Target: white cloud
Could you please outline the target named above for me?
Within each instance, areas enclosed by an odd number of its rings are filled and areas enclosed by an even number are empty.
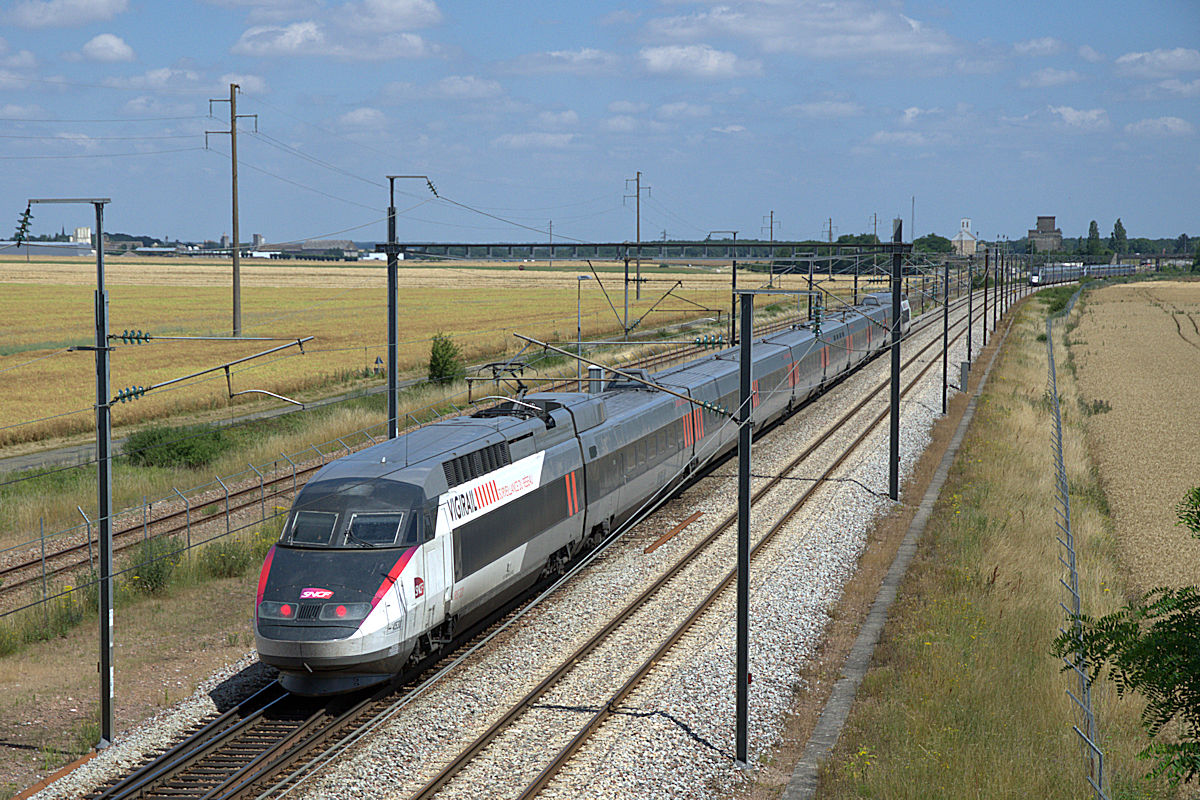
[[[1089,45],[1083,45],[1078,50],[1078,55],[1084,60],[1091,63],[1098,63],[1105,60],[1105,56]]]
[[[1176,48],[1171,50],[1157,49],[1152,51],[1127,53],[1116,59],[1115,65],[1122,74],[1146,78],[1162,78],[1171,77],[1180,72],[1200,70],[1200,50],[1185,48]]]
[[[129,0],[18,0],[5,15],[10,22],[21,27],[34,28],[65,27],[79,27],[95,22],[106,21],[127,10]]]
[[[549,74],[560,73],[590,75],[611,73],[620,65],[621,59],[618,55],[593,48],[584,48],[576,51],[561,50],[527,54],[519,57],[509,64],[512,71],[529,74]]]
[[[709,116],[711,112],[711,107],[707,105],[698,105],[682,101],[662,105],[656,110],[659,117],[666,119],[695,119]]]
[[[544,127],[573,127],[579,123],[579,115],[573,110],[567,110],[562,112],[558,112],[544,111],[539,113],[537,118],[538,124]]]
[[[228,73],[221,76],[219,80],[219,85],[226,86],[231,83],[238,85],[242,91],[254,94],[264,94],[268,91],[265,79],[257,75],[242,73]]]
[[[1106,110],[1100,108],[1087,110],[1077,109],[1067,106],[1050,106],[1049,110],[1060,118],[1061,122],[1068,127],[1084,130],[1100,130],[1107,129],[1110,123]]]
[[[36,57],[29,50],[21,50],[14,53],[10,53],[8,43],[0,36],[0,67],[4,67],[18,69],[25,69],[34,67],[37,63]]]
[[[337,121],[342,128],[349,129],[375,129],[383,127],[386,123],[387,119],[383,112],[377,109],[368,107],[362,107],[348,112],[340,116]]]
[[[959,52],[961,46],[946,34],[898,12],[864,0],[841,0],[837,2],[766,2],[736,7],[721,5],[707,11],[652,20],[647,27],[651,38],[690,42],[716,38],[733,37],[751,41],[756,49],[770,53],[788,52],[811,58],[838,58],[872,60],[881,57],[929,57]]]
[[[164,102],[160,97],[151,95],[140,95],[127,101],[122,107],[122,112],[136,116],[189,116],[196,113],[196,107],[190,103],[172,103]]]
[[[643,48],[639,55],[646,69],[651,73],[702,78],[730,78],[745,75],[756,75],[762,72],[761,61],[741,59],[734,53],[715,49],[705,44],[689,45],[671,45]]]
[[[928,139],[924,134],[913,131],[877,131],[870,139],[872,144],[887,145],[892,144],[904,146],[922,146],[928,143]]]
[[[1018,56],[1028,56],[1032,57],[1053,55],[1061,51],[1064,43],[1053,37],[1041,37],[1014,44],[1013,49]]]
[[[322,0],[205,0],[210,3],[229,8],[243,8],[249,10],[248,21],[252,24],[277,23],[304,17],[310,17],[321,9]]]
[[[572,133],[526,132],[528,133],[508,134],[502,135],[494,140],[495,145],[513,149],[562,149],[568,147],[576,136]]]
[[[928,108],[924,109],[914,106],[905,109],[902,113],[902,122],[907,125],[911,125],[921,116],[935,115],[942,114],[943,110],[939,107]]]
[[[1018,83],[1023,88],[1045,88],[1064,85],[1077,82],[1083,79],[1082,75],[1074,70],[1063,70],[1047,67],[1024,77]]]
[[[96,36],[87,42],[81,50],[82,56],[88,61],[113,63],[118,62],[129,62],[135,59],[134,51],[124,40],[114,34],[104,33]]]
[[[41,107],[36,105],[27,105],[5,104],[0,107],[0,119],[11,119],[15,120],[41,117],[45,113]]]
[[[613,101],[608,104],[607,111],[614,114],[628,114],[641,113],[648,109],[648,104],[642,102],[622,101]]]
[[[414,33],[387,33],[377,36],[360,33],[335,32],[332,36],[322,23],[311,20],[283,25],[261,25],[248,28],[230,50],[233,54],[263,57],[330,57],[342,60],[388,60],[398,58],[421,58],[437,54],[441,49]]]
[[[712,131],[724,134],[731,134],[742,133],[747,130],[744,126],[736,124],[731,124],[724,126],[711,128]]]
[[[1187,97],[1200,96],[1200,79],[1196,79],[1191,81],[1184,81],[1173,78],[1162,81],[1158,84],[1158,87],[1170,93]]]
[[[118,88],[155,90],[193,88],[201,81],[201,74],[193,70],[170,68],[158,68],[147,72],[141,75],[124,78],[110,78],[104,81],[106,85]]]
[[[602,126],[607,130],[614,132],[625,133],[634,131],[639,127],[639,123],[637,119],[631,116],[625,115],[618,115],[604,120]]]
[[[1169,116],[1159,118],[1145,119],[1125,126],[1125,131],[1130,134],[1146,136],[1181,136],[1195,134],[1195,127],[1189,122],[1178,117]]]
[[[859,104],[848,101],[825,100],[801,104],[794,106],[788,110],[793,110],[806,117],[822,119],[842,118],[861,114],[864,110]]]
[[[413,99],[466,100],[478,100],[502,97],[505,91],[499,82],[470,75],[463,76],[447,76],[431,84],[417,85],[406,82],[397,82],[388,84],[382,88],[382,96],[390,102]]]
[[[442,19],[441,12],[432,0],[361,0],[361,2],[348,3],[337,10],[337,20],[347,27],[357,31],[369,33],[390,33],[426,27],[439,23]]]
[[[268,25],[254,26],[245,30],[233,47],[232,52],[239,55],[264,56],[317,55],[314,51],[325,45],[325,37],[320,25],[316,21],[309,20],[284,26]]]

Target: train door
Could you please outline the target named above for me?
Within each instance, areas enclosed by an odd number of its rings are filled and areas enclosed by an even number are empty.
[[[422,585],[413,589],[419,603],[423,602],[424,613],[423,630],[429,630],[445,621],[453,588],[453,568],[452,535],[448,525],[438,525],[438,508],[432,505],[423,510],[421,555],[423,559],[423,572]]]

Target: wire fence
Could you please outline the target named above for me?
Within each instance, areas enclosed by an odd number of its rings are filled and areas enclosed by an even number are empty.
[[[1081,610],[1076,545],[1071,522],[1070,493],[1063,452],[1063,431],[1054,352],[1053,331],[1054,319],[1069,316],[1080,294],[1077,290],[1062,311],[1048,317],[1046,323],[1046,342],[1048,359],[1047,392],[1053,416],[1051,448],[1054,459],[1056,494],[1055,509],[1059,560],[1064,569],[1064,576],[1059,579],[1066,595],[1060,605],[1071,620],[1072,632],[1077,641],[1082,641]],[[1095,798],[1109,800],[1105,791],[1104,752],[1097,743],[1099,736],[1088,677],[1088,665],[1080,648],[1062,659],[1073,676],[1074,691],[1068,687],[1067,694],[1078,711],[1078,722],[1072,726],[1079,738],[1086,771],[1085,776]]]

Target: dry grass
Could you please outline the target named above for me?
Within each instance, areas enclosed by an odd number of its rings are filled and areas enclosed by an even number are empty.
[[[0,346],[0,448],[90,432],[94,385],[90,352],[62,353],[70,344],[88,344],[94,337],[93,307],[94,265],[86,259],[26,262],[0,259],[0,329],[7,332]],[[386,352],[386,270],[381,266],[243,265],[243,333],[247,336],[284,337],[315,336],[302,355],[294,349],[234,368],[233,390],[259,388],[304,399],[359,381]],[[452,334],[468,360],[483,360],[518,350],[513,331],[565,341],[575,337],[577,267],[560,271],[456,267],[405,267],[400,274],[400,369],[420,374],[428,358],[429,339],[439,330]],[[133,328],[159,335],[227,335],[230,328],[228,266],[211,260],[113,259],[106,264],[111,333]],[[264,350],[278,342],[162,342],[117,347],[112,356],[112,389],[150,385]],[[642,274],[651,278],[640,301],[630,297],[630,320],[644,314],[677,279],[684,284],[649,316],[648,326],[717,314],[729,305],[728,273],[660,274],[646,265]],[[113,416],[116,428],[175,415],[255,409],[266,404],[254,396],[228,399],[224,376],[219,373],[148,394],[135,402],[116,405]],[[593,338],[618,330],[620,324],[593,280],[582,285],[583,336]],[[611,273],[601,276],[620,311],[619,278]],[[795,289],[805,281],[789,276],[786,283]],[[750,274],[744,280],[754,286],[763,276]]]
[[[1055,537],[1048,415],[1043,396],[1046,372],[1045,345],[1035,340],[1044,327],[1044,314],[1036,300],[1021,310],[898,598],[839,745],[822,771],[820,797],[956,798],[989,797],[1077,798],[1086,790],[1067,679],[1048,650],[1063,620]],[[1068,416],[1065,443],[1085,610],[1096,614],[1114,609],[1123,597],[1122,572],[1078,416]],[[1119,700],[1101,687],[1095,697],[1113,796],[1161,796],[1162,787],[1136,779],[1145,769],[1133,756],[1143,744],[1135,703]],[[1079,395],[1060,349],[1060,391],[1071,405]]]
[[[1131,588],[1140,591],[1159,585],[1200,584],[1200,543],[1175,523],[1174,508],[1188,489],[1200,483],[1200,394],[1197,389],[1197,366],[1200,362],[1200,281],[1122,284],[1090,293],[1070,338],[1086,417],[1084,422],[1115,524],[1121,560],[1131,576]]]

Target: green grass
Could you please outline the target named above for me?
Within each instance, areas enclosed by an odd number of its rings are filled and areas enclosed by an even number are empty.
[[[132,555],[118,560],[115,566],[119,573],[114,580],[114,606],[119,609],[149,597],[163,596],[214,580],[239,576],[258,566],[279,535],[282,517],[195,545],[189,553],[178,537],[149,538],[135,548]],[[81,624],[95,622],[98,597],[97,574],[93,571],[70,583],[53,585],[47,594],[62,596],[0,618],[0,657],[20,652],[28,645],[64,636]],[[40,601],[40,587],[29,592],[27,602]]]
[[[1010,337],[912,563],[838,746],[822,770],[819,798],[1035,798],[1069,800],[1088,796],[1078,738],[1071,728],[1078,718],[1065,690],[1075,687],[1049,649],[1064,619],[1056,534],[1045,386],[1045,347],[1037,342],[1047,308],[1027,307]],[[1104,492],[1073,420],[1066,419],[1068,471],[1084,608],[1100,614],[1116,606],[1123,594]],[[1167,797],[1165,782],[1137,779],[1145,770],[1135,755],[1143,745],[1137,704],[1098,689],[1094,696],[1112,798]],[[1059,371],[1059,390],[1072,407],[1077,407],[1075,382]],[[1075,291],[1069,287],[1042,299],[1049,308]]]

